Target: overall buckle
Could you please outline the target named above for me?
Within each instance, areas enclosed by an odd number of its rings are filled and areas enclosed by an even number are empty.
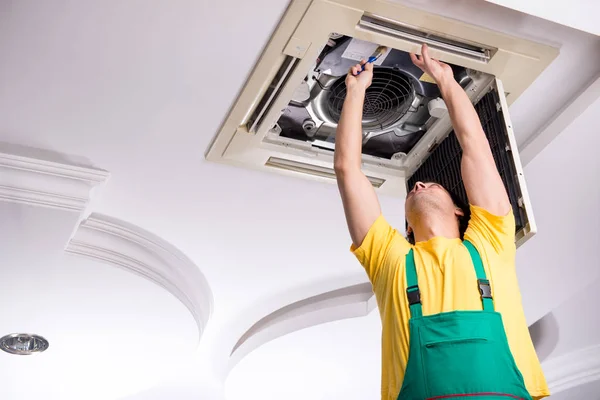
[[[480,294],[482,299],[487,298],[492,299],[492,295],[491,288],[489,280],[485,279],[478,279],[478,285]]]
[[[415,285],[411,286],[406,289],[409,305],[412,305],[421,303],[420,292],[418,285]]]

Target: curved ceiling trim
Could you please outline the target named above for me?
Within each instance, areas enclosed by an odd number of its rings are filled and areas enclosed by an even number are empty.
[[[600,380],[600,344],[578,350],[556,357],[550,359],[542,364],[551,392],[553,395],[581,385]]]
[[[82,222],[65,249],[67,253],[83,256],[113,265],[139,275],[153,282],[170,292],[188,308],[197,323],[200,338],[212,313],[213,303],[213,295],[208,283],[198,266],[194,263],[178,249],[163,239],[137,226],[115,218],[93,212],[87,219]]]
[[[44,150],[36,149],[0,142],[0,200],[77,212],[85,210],[89,201],[91,189],[107,180],[109,176],[109,172],[89,166],[82,166],[81,162],[75,163],[65,155]]]
[[[559,324],[554,314],[550,312],[536,322],[529,326],[529,331],[539,360],[543,362],[548,358],[555,349],[560,339]]]
[[[233,368],[240,360],[252,351],[268,342],[285,335],[306,328],[343,319],[365,316],[377,307],[370,282],[364,282],[328,291],[294,302],[276,310],[263,317],[246,330],[231,350],[229,368]]]

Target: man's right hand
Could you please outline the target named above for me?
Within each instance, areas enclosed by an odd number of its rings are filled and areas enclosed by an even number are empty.
[[[349,71],[345,81],[346,83],[347,91],[355,89],[360,89],[365,90],[371,85],[373,74],[373,67],[372,63],[368,63],[363,59],[360,63],[350,68],[350,71]],[[365,65],[365,70],[358,74],[361,70],[363,65]]]

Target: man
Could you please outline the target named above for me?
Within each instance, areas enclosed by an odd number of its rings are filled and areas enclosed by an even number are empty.
[[[515,221],[507,194],[497,169],[486,137],[474,108],[464,91],[454,79],[450,66],[429,57],[427,45],[423,45],[420,56],[411,54],[412,62],[434,79],[447,106],[454,129],[463,151],[461,164],[463,180],[470,204],[469,210],[459,208],[445,188],[435,182],[417,182],[408,195],[405,204],[407,234],[414,238],[414,246],[387,223],[383,216],[373,187],[361,171],[362,117],[364,95],[371,82],[373,66],[367,63],[363,72],[357,75],[362,65],[353,66],[346,79],[347,93],[336,135],[335,170],[353,245],[351,249],[366,270],[376,296],[382,322],[382,400],[407,399],[412,400],[458,398],[481,399],[540,399],[550,394],[531,340],[522,307],[515,267]],[[459,221],[466,211],[471,211],[467,230],[461,233]]]

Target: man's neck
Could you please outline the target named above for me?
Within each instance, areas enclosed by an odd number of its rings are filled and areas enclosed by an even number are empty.
[[[460,238],[460,234],[454,216],[450,217],[430,214],[421,217],[416,222],[413,230],[415,242],[423,242],[435,237],[443,237],[452,239],[455,238]]]

